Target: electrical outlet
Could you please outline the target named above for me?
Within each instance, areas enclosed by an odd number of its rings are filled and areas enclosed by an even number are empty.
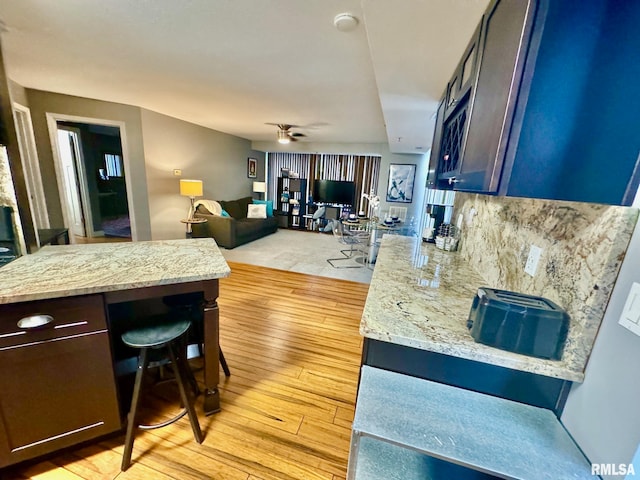
[[[541,248],[531,244],[528,257],[524,268],[525,272],[533,277],[535,275],[537,268],[542,252]]]
[[[173,171],[173,175],[176,176],[181,176],[182,174],[182,170],[180,169],[174,169]]]
[[[640,284],[634,282],[632,285],[622,313],[618,323],[631,331],[637,335],[640,335]]]

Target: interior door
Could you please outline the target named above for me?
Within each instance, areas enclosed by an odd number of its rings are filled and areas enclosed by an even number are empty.
[[[70,217],[70,223],[69,227],[73,235],[85,237],[86,233],[78,172],[79,146],[78,132],[67,127],[59,127],[57,132],[58,136],[58,147],[62,166],[64,191]]]
[[[38,229],[46,229],[50,227],[47,210],[47,208],[39,165],[30,112],[28,108],[18,104],[14,104],[14,111],[18,144],[22,160],[27,190],[29,198],[34,223]]]

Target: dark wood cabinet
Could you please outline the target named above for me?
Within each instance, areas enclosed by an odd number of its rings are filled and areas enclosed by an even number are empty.
[[[640,49],[640,36],[635,32],[640,21],[640,3],[597,0],[588,2],[537,0],[521,1],[493,0],[483,18],[479,39],[477,73],[466,112],[449,108],[450,116],[444,115],[432,149],[439,152],[438,186],[443,189],[449,182],[455,190],[523,197],[628,205],[632,204],[640,179],[639,159],[640,138],[635,131],[640,123],[640,100],[634,88],[640,75],[640,65],[632,60]],[[442,165],[447,154],[456,164]]]
[[[119,430],[121,423],[103,300],[101,294],[6,305],[0,307],[0,468]],[[52,316],[51,324],[31,329],[20,328],[16,323],[22,318],[37,313]]]
[[[444,108],[442,114],[442,120],[438,122],[440,127],[435,138],[441,139],[438,147],[437,168],[438,183],[444,183],[449,184],[453,183],[460,170],[468,127],[469,113],[477,76],[479,44],[482,22],[477,28],[470,41],[447,87],[444,97]]]
[[[446,91],[439,103],[436,115],[436,121],[432,146],[430,154],[429,167],[427,175],[426,188],[438,188],[439,167],[441,154],[440,151],[441,143],[439,140],[442,135],[442,128],[444,120],[444,115],[446,99]]]
[[[365,337],[363,347],[362,364],[424,379],[430,380],[551,410],[559,419],[562,414],[572,383],[571,381],[541,375],[439,353],[373,339]]]
[[[455,189],[480,192],[497,192],[501,174],[501,169],[507,146],[507,136],[509,132],[521,81],[524,64],[524,55],[533,22],[533,6],[531,1],[520,1],[500,0],[494,3],[483,19],[481,40],[482,50],[475,93],[470,103],[469,121],[463,158],[455,179]]]
[[[482,23],[480,23],[476,29],[469,43],[466,48],[458,65],[447,87],[446,94],[446,106],[444,115],[446,119],[454,112],[459,105],[468,101],[472,89],[475,84],[477,73],[479,45]]]

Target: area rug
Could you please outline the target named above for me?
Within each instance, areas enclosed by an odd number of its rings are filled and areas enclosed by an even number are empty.
[[[122,216],[114,219],[104,220],[102,222],[102,228],[104,235],[108,237],[112,237],[131,238],[131,233],[130,220],[128,216]]]
[[[232,249],[220,249],[223,255],[227,261],[243,263],[302,273],[365,283],[370,283],[373,271],[369,266],[364,266],[356,260],[341,263],[345,265],[350,265],[355,268],[334,268],[326,260],[330,258],[338,258],[342,257],[340,250],[348,247],[339,243],[333,234],[280,229],[275,233]]]

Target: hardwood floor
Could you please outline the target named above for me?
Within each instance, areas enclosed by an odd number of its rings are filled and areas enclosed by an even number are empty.
[[[229,278],[221,280],[220,298],[221,326],[220,343],[233,374],[227,379],[221,374],[221,392],[222,412],[208,417],[200,414],[199,419],[206,437],[202,445],[195,443],[187,417],[168,427],[140,432],[135,440],[132,466],[125,472],[119,472],[124,436],[120,435],[52,456],[38,462],[11,468],[0,478],[51,480],[137,479],[312,480],[337,480],[345,478],[362,343],[358,327],[369,285],[230,262],[232,273]],[[158,396],[147,396],[144,403],[168,418],[172,409]],[[201,412],[201,396],[197,408]]]
[[[82,237],[75,235],[74,240],[76,244],[81,244],[104,243],[127,242],[132,242],[131,238],[119,237],[91,237],[93,238],[86,237]]]

